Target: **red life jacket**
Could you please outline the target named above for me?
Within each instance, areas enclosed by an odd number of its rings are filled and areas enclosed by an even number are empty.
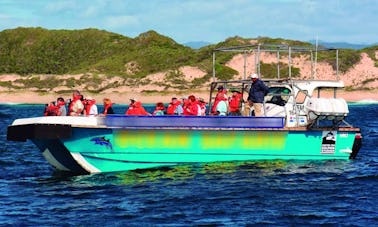
[[[141,103],[141,102],[136,101],[138,102],[135,102],[132,106],[131,104],[128,110],[127,109],[126,115],[150,115],[144,108]]]
[[[51,104],[47,105],[49,106],[46,106],[44,113],[44,116],[56,116],[58,115],[59,107],[55,106]]]
[[[168,107],[167,108],[167,114],[170,115],[174,115],[175,113],[175,111],[177,107],[178,106],[182,103],[179,101],[174,102],[176,103],[170,103]]]
[[[70,116],[71,112],[75,112],[73,110],[73,106],[76,101],[80,101],[81,103],[80,96],[76,96],[78,97],[74,97],[72,101],[70,102],[69,109],[69,114]]]
[[[200,108],[197,101],[193,102],[189,102],[189,103],[184,110],[184,115],[191,115],[196,116],[200,115]]]
[[[89,115],[91,107],[97,102],[94,100],[87,100],[87,104],[85,106],[85,111],[86,115]]]
[[[241,104],[241,100],[242,94],[238,93],[237,95],[233,95],[231,98],[230,102],[229,103],[229,112],[236,112],[240,111]]]
[[[110,109],[112,105],[113,104],[109,103],[104,105],[104,110],[103,114],[106,115],[107,115],[109,107]]]

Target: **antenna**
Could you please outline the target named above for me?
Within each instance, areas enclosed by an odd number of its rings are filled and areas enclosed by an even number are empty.
[[[315,53],[314,68],[314,79],[317,79],[317,75],[316,77],[317,71],[317,67],[316,69],[317,65],[317,59],[318,43],[318,35],[316,36],[315,47]]]

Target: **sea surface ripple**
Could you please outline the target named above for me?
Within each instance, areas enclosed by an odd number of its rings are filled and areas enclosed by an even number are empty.
[[[221,163],[191,165],[168,168],[78,176],[68,175],[54,170],[46,162],[41,154],[31,142],[22,143],[6,141],[7,126],[16,118],[40,116],[43,110],[43,105],[0,105],[0,148],[0,226],[167,226],[235,226],[258,225],[286,226],[290,225],[309,226],[378,226],[378,206],[376,201],[378,197],[378,104],[353,103],[349,108],[350,114],[347,119],[348,123],[361,128],[363,137],[363,146],[355,161],[284,161]],[[116,113],[124,113],[126,106],[117,105],[115,109]]]

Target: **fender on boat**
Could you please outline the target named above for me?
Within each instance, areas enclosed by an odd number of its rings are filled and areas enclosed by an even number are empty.
[[[362,146],[362,138],[361,133],[356,133],[355,139],[353,145],[352,149],[352,153],[350,154],[349,159],[355,159],[359,151]]]

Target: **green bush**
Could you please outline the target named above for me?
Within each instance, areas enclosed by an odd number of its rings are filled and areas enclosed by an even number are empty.
[[[102,74],[108,76],[120,76],[126,79],[126,84],[139,84],[140,79],[152,73],[163,72],[169,72],[167,78],[169,84],[165,84],[168,88],[173,86],[184,88],[199,86],[209,81],[213,74],[212,58],[213,50],[222,47],[250,45],[252,39],[247,39],[236,36],[214,45],[206,46],[195,50],[177,43],[170,38],[161,35],[154,31],[149,31],[141,34],[135,38],[126,37],[118,34],[96,29],[70,30],[48,30],[40,27],[32,28],[19,28],[0,31],[0,74],[13,73],[23,75],[44,74],[51,75],[50,79],[42,81],[34,77],[28,80],[15,81],[24,84],[26,88],[34,87],[39,89],[50,88],[60,85],[65,85],[70,88],[83,84],[99,91],[106,89],[99,87],[103,80],[96,74]],[[225,65],[236,53],[224,52],[217,55],[215,67],[217,80],[228,80],[233,78],[238,72]],[[339,68],[341,72],[345,72],[360,60],[360,51],[345,49],[339,51]],[[176,70],[180,67],[187,65],[198,67],[207,73],[204,77],[195,79],[190,83],[184,83],[184,77]],[[261,44],[283,44],[295,46],[312,46],[312,44],[293,40],[275,39],[264,37],[258,37],[253,40]],[[93,78],[85,77],[78,81],[70,80],[59,81],[55,80],[53,75],[70,74],[77,74],[79,73],[91,73],[95,75]],[[261,64],[261,72],[264,77],[275,77],[277,73],[277,64]],[[328,61],[336,70],[336,61],[329,61],[330,56],[334,58],[335,53],[327,53],[319,51],[317,61]],[[280,76],[283,78],[288,76],[288,66],[280,63]],[[364,49],[374,60],[377,46]],[[300,74],[299,68],[291,67],[292,76],[297,78]],[[120,86],[121,84],[116,83],[108,85],[108,87]],[[5,86],[12,87],[11,83],[1,83]],[[134,68],[130,71],[129,66],[131,62]],[[288,53],[281,53],[282,57]],[[300,53],[293,53],[297,57]]]
[[[268,64],[264,63],[261,63],[260,66],[261,73],[263,76],[263,78],[278,78],[277,68],[277,64],[275,63]],[[289,66],[286,64],[280,63],[280,70],[279,68],[280,74],[280,78],[289,78]],[[291,77],[295,78],[300,76],[300,72],[299,68],[293,67],[292,65],[291,70]]]

